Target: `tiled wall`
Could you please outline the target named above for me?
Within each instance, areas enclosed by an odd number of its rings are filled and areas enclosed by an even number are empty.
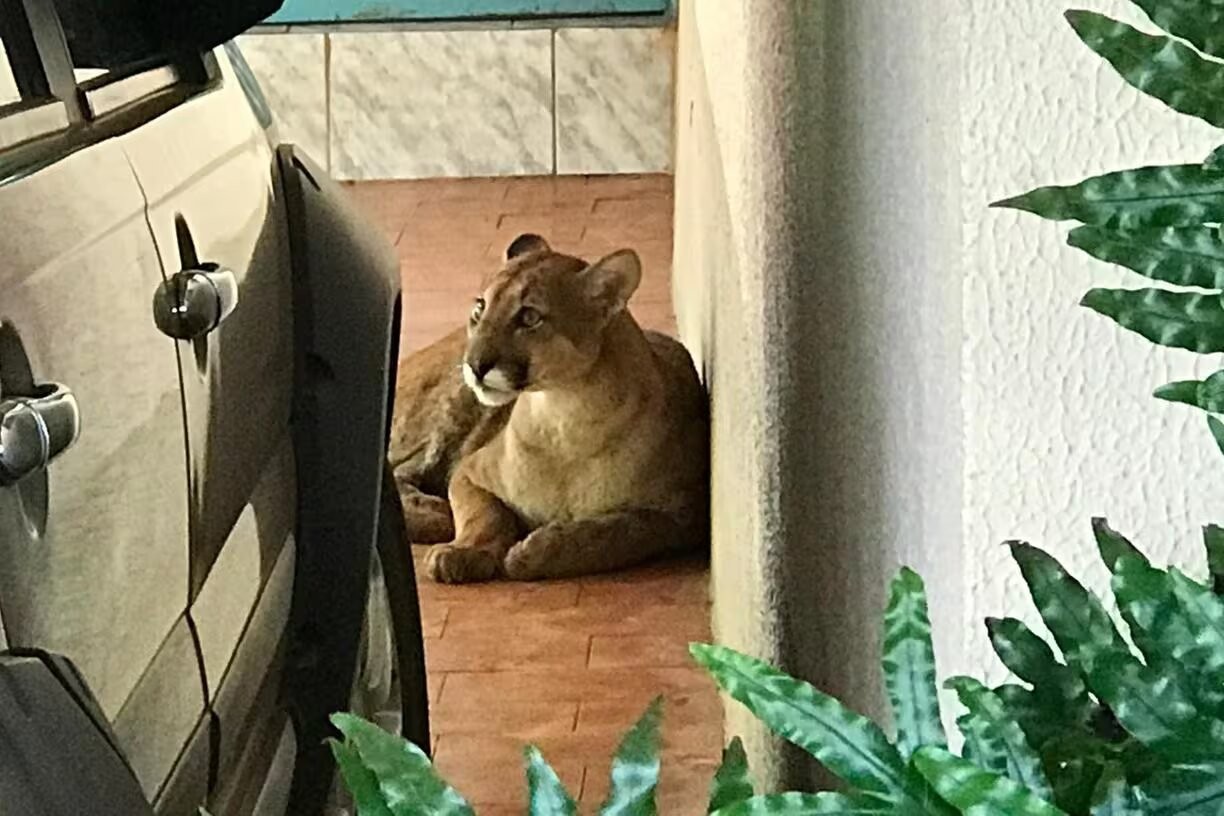
[[[645,27],[618,28],[498,29],[262,33],[243,36],[239,44],[281,121],[286,139],[299,143],[341,180],[524,175],[670,172],[672,160],[674,37],[670,30]]]

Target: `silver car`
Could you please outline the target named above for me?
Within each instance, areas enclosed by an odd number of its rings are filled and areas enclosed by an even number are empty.
[[[342,191],[300,150],[281,143],[257,83],[230,39],[280,4],[266,0],[0,0],[0,559],[0,814],[193,814],[203,805],[216,815],[322,813],[335,795],[328,715],[341,709],[375,717],[427,748],[428,729],[419,614],[398,499],[384,468],[400,326],[399,266],[391,247],[353,212]]]

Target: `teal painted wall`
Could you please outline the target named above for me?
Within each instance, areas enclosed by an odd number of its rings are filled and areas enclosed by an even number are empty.
[[[631,14],[657,14],[665,12],[669,6],[669,0],[286,0],[281,10],[266,21],[270,23],[280,23],[437,20],[462,20],[469,19],[589,16]]]

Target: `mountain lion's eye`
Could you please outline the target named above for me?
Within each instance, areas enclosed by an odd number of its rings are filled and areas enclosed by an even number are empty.
[[[519,314],[519,321],[521,326],[528,329],[534,328],[540,324],[543,318],[541,314],[536,310],[530,307],[524,307]]]
[[[474,304],[471,314],[471,319],[473,323],[478,321],[481,317],[487,304],[483,298],[477,298]]]

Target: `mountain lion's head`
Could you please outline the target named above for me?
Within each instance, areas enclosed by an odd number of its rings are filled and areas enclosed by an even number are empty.
[[[531,233],[517,237],[507,248],[505,265],[490,280],[471,311],[462,378],[482,404],[493,406],[508,404],[524,391],[539,391],[558,387],[586,376],[600,355],[605,327],[622,312],[641,279],[640,258],[631,250],[619,250],[590,265],[578,258],[553,251],[544,239]]]

